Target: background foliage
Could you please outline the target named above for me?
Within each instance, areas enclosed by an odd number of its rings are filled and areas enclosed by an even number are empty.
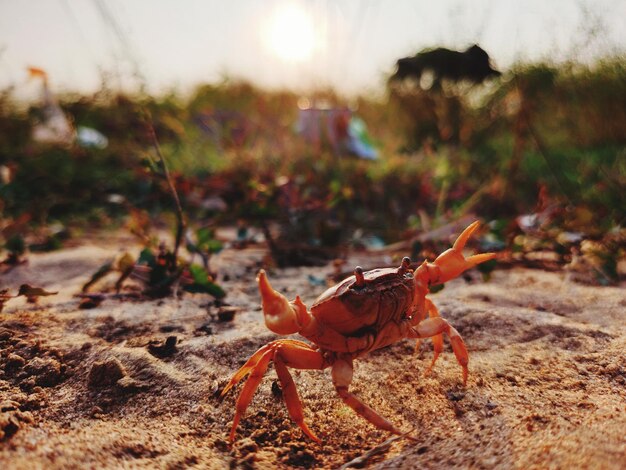
[[[203,222],[256,225],[279,220],[289,238],[330,246],[352,239],[359,228],[390,243],[402,237],[404,230],[419,228],[424,216],[449,218],[471,212],[488,219],[509,219],[541,209],[546,200],[563,208],[563,223],[585,232],[602,232],[624,223],[626,199],[626,67],[624,59],[617,58],[589,66],[578,64],[519,64],[497,81],[478,87],[447,85],[441,91],[423,90],[414,83],[390,88],[384,101],[359,98],[350,102],[354,112],[364,119],[381,155],[378,161],[365,161],[308,144],[295,132],[299,96],[291,92],[261,90],[250,84],[230,80],[198,87],[190,96],[130,97],[104,90],[92,96],[61,96],[61,106],[77,125],[93,127],[109,137],[107,149],[56,146],[34,143],[30,136],[41,110],[35,105],[25,109],[13,101],[10,89],[0,95],[0,163],[3,167],[0,210],[6,222],[26,215],[35,226],[60,221],[66,224],[106,226],[137,208],[157,214],[173,210],[166,184],[149,171],[153,149],[147,128],[152,122],[175,179],[185,209],[193,219]],[[324,89],[308,99],[342,107],[347,101]]]

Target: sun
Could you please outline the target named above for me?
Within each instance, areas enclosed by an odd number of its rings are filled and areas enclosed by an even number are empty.
[[[318,44],[316,30],[311,16],[300,6],[296,4],[286,4],[278,8],[270,18],[266,28],[265,37],[266,43],[270,50],[280,58],[288,62],[302,62],[310,59]]]

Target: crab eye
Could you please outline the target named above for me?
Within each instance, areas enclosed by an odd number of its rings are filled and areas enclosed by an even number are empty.
[[[402,275],[406,273],[408,271],[411,264],[411,259],[407,256],[405,256],[402,260],[400,267],[398,269],[398,274]]]
[[[362,267],[358,266],[354,269],[354,274],[356,279],[354,283],[349,287],[353,288],[361,288],[365,287],[366,282],[364,276]]]

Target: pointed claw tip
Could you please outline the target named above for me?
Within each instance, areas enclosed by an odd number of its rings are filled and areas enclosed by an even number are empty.
[[[473,255],[466,258],[466,261],[473,266],[480,264],[493,259],[496,258],[497,254],[495,253],[482,253],[474,255]]]
[[[470,232],[469,233],[468,237],[472,235],[479,227],[480,225],[480,221],[478,220],[476,220],[466,227],[466,228],[463,232],[463,233],[468,232]]]
[[[321,444],[321,440],[307,427],[309,426],[303,425],[305,426],[301,426],[301,428],[306,435],[311,439],[316,442],[316,443]]]
[[[229,441],[232,445],[235,440],[236,430],[239,423],[240,418],[240,414],[236,414],[233,420],[233,422],[229,436]]]
[[[458,237],[453,246],[454,250],[462,250],[465,246],[468,240],[474,233],[480,225],[480,221],[475,221],[467,227],[463,231]]]
[[[269,297],[275,297],[279,295],[272,287],[266,274],[264,270],[260,270],[257,277],[257,281],[262,298]]]

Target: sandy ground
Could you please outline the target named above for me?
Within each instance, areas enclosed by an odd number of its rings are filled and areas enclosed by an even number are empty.
[[[267,374],[238,430],[238,440],[230,447],[227,440],[239,387],[220,402],[217,394],[235,370],[257,349],[276,337],[263,326],[254,279],[263,250],[225,251],[214,260],[225,281],[229,304],[239,308],[232,321],[221,321],[210,297],[197,295],[141,302],[108,299],[94,309],[80,310],[75,295],[94,270],[118,250],[105,247],[129,245],[105,238],[57,252],[31,255],[28,263],[4,275],[0,282],[14,292],[23,281],[60,292],[33,305],[20,298],[8,301],[0,318],[0,469],[89,468],[337,468],[343,465],[377,468],[571,468],[622,469],[626,466],[626,289],[577,285],[566,274],[516,269],[496,272],[487,284],[476,274],[450,282],[442,292],[431,296],[443,314],[462,334],[471,352],[468,387],[461,385],[461,372],[448,346],[432,375],[423,376],[432,356],[431,341],[424,341],[416,355],[413,342],[402,341],[357,361],[353,390],[360,398],[418,440],[396,439],[359,418],[336,397],[328,371],[295,371],[293,375],[303,401],[308,424],[323,441],[321,445],[308,440],[289,418],[272,368]],[[275,285],[292,297],[298,292],[309,305],[324,288],[308,281],[310,274],[322,279],[332,268],[278,269],[270,273]],[[150,352],[149,344],[169,337],[177,337],[177,349],[171,356],[161,357]],[[371,268],[385,260],[362,258],[349,261]]]

